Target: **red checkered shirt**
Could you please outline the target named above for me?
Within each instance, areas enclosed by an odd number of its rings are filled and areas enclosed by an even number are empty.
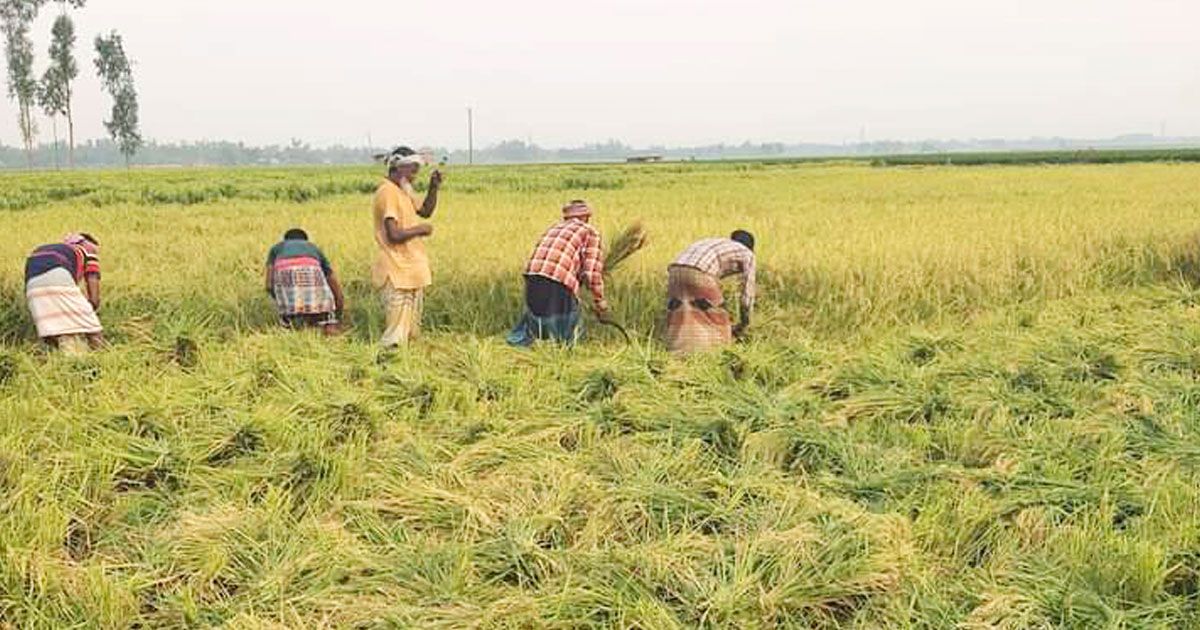
[[[742,244],[729,238],[710,238],[696,242],[679,255],[672,264],[694,268],[718,278],[723,278],[741,273],[741,307],[745,313],[750,313],[754,305],[756,290],[756,261],[754,252]]]
[[[546,277],[561,283],[577,295],[581,283],[588,286],[597,303],[604,301],[603,259],[602,255],[601,236],[598,230],[587,222],[577,219],[569,219],[560,222],[552,227],[543,235],[525,269],[525,275],[534,275]]]

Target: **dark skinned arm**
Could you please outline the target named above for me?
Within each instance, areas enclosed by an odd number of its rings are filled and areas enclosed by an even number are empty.
[[[750,319],[748,311],[742,310],[739,323],[732,328],[732,333],[735,338],[741,339],[745,333],[750,324]]]
[[[430,178],[429,188],[423,202],[422,206],[418,212],[419,216],[426,219],[431,218],[436,208],[438,200],[438,195],[442,181],[442,175],[440,171],[434,171]]]
[[[387,233],[387,238],[390,243],[400,245],[414,238],[431,236],[433,230],[432,226],[428,224],[421,224],[409,229],[401,229],[396,219],[390,217],[385,220],[385,229]]]
[[[732,329],[732,333],[736,338],[741,339],[749,326],[754,304],[754,296],[757,290],[756,273],[756,260],[751,256],[744,264],[742,276],[740,306],[740,323]]]
[[[335,304],[335,310],[340,320],[344,312],[345,304],[343,291],[336,275],[331,270],[326,276],[326,278],[334,298]]]
[[[740,332],[744,332],[745,329],[749,327],[751,321],[752,307],[748,308],[746,304],[742,303],[739,308],[739,323],[736,329]]]
[[[271,264],[265,266],[265,290],[269,296],[274,297],[273,276],[273,268]]]
[[[88,298],[93,307],[94,311],[99,312],[101,304],[100,281],[100,276],[93,273],[87,274],[85,279]]]

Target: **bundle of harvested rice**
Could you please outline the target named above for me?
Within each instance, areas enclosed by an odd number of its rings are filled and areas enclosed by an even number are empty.
[[[646,230],[640,220],[635,222],[623,231],[611,244],[605,257],[604,267],[606,275],[612,273],[634,254],[643,248],[647,241]]]
[[[629,226],[614,239],[605,256],[604,267],[604,275],[610,275],[627,260],[644,247],[647,241],[646,231],[640,219]],[[615,328],[622,334],[627,343],[632,343],[632,338],[623,326],[616,320],[609,318],[600,320],[602,324]]]

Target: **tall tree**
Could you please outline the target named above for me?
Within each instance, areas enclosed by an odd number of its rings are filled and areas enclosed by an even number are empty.
[[[5,53],[7,69],[7,85],[9,97],[18,104],[18,122],[29,167],[33,167],[33,150],[37,132],[37,124],[34,114],[38,96],[39,86],[33,70],[34,57],[33,44],[29,36],[30,25],[36,16],[41,2],[36,0],[0,0],[0,23],[5,39]]]
[[[57,170],[60,166],[59,151],[59,141],[57,125],[57,120],[61,110],[62,95],[61,90],[61,84],[54,75],[54,69],[51,65],[46,71],[38,87],[38,102],[46,116],[51,119],[53,134],[53,153],[54,165]]]
[[[74,23],[66,13],[65,9],[56,19],[52,28],[52,41],[49,49],[50,63],[45,72],[42,79],[40,104],[45,112],[51,119],[55,129],[55,148],[57,157],[57,116],[66,117],[68,127],[69,165],[74,167],[74,130],[72,106],[73,87],[72,82],[78,75],[78,68],[74,53],[76,39]]]
[[[133,156],[144,143],[139,130],[139,109],[136,90],[134,84],[131,63],[124,49],[121,36],[114,31],[107,36],[97,36],[94,43],[97,56],[95,60],[96,69],[105,89],[113,99],[113,104],[110,119],[105,121],[106,128],[124,156],[128,167]]]

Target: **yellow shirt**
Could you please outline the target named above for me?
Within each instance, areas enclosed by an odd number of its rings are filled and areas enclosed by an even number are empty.
[[[377,290],[389,283],[396,289],[417,289],[429,286],[432,280],[423,237],[412,238],[402,244],[395,244],[388,241],[385,224],[387,218],[393,218],[401,229],[411,229],[419,223],[420,219],[417,213],[417,201],[411,190],[405,190],[390,180],[385,180],[377,189],[373,203],[375,238],[380,250],[372,270],[372,281]]]

